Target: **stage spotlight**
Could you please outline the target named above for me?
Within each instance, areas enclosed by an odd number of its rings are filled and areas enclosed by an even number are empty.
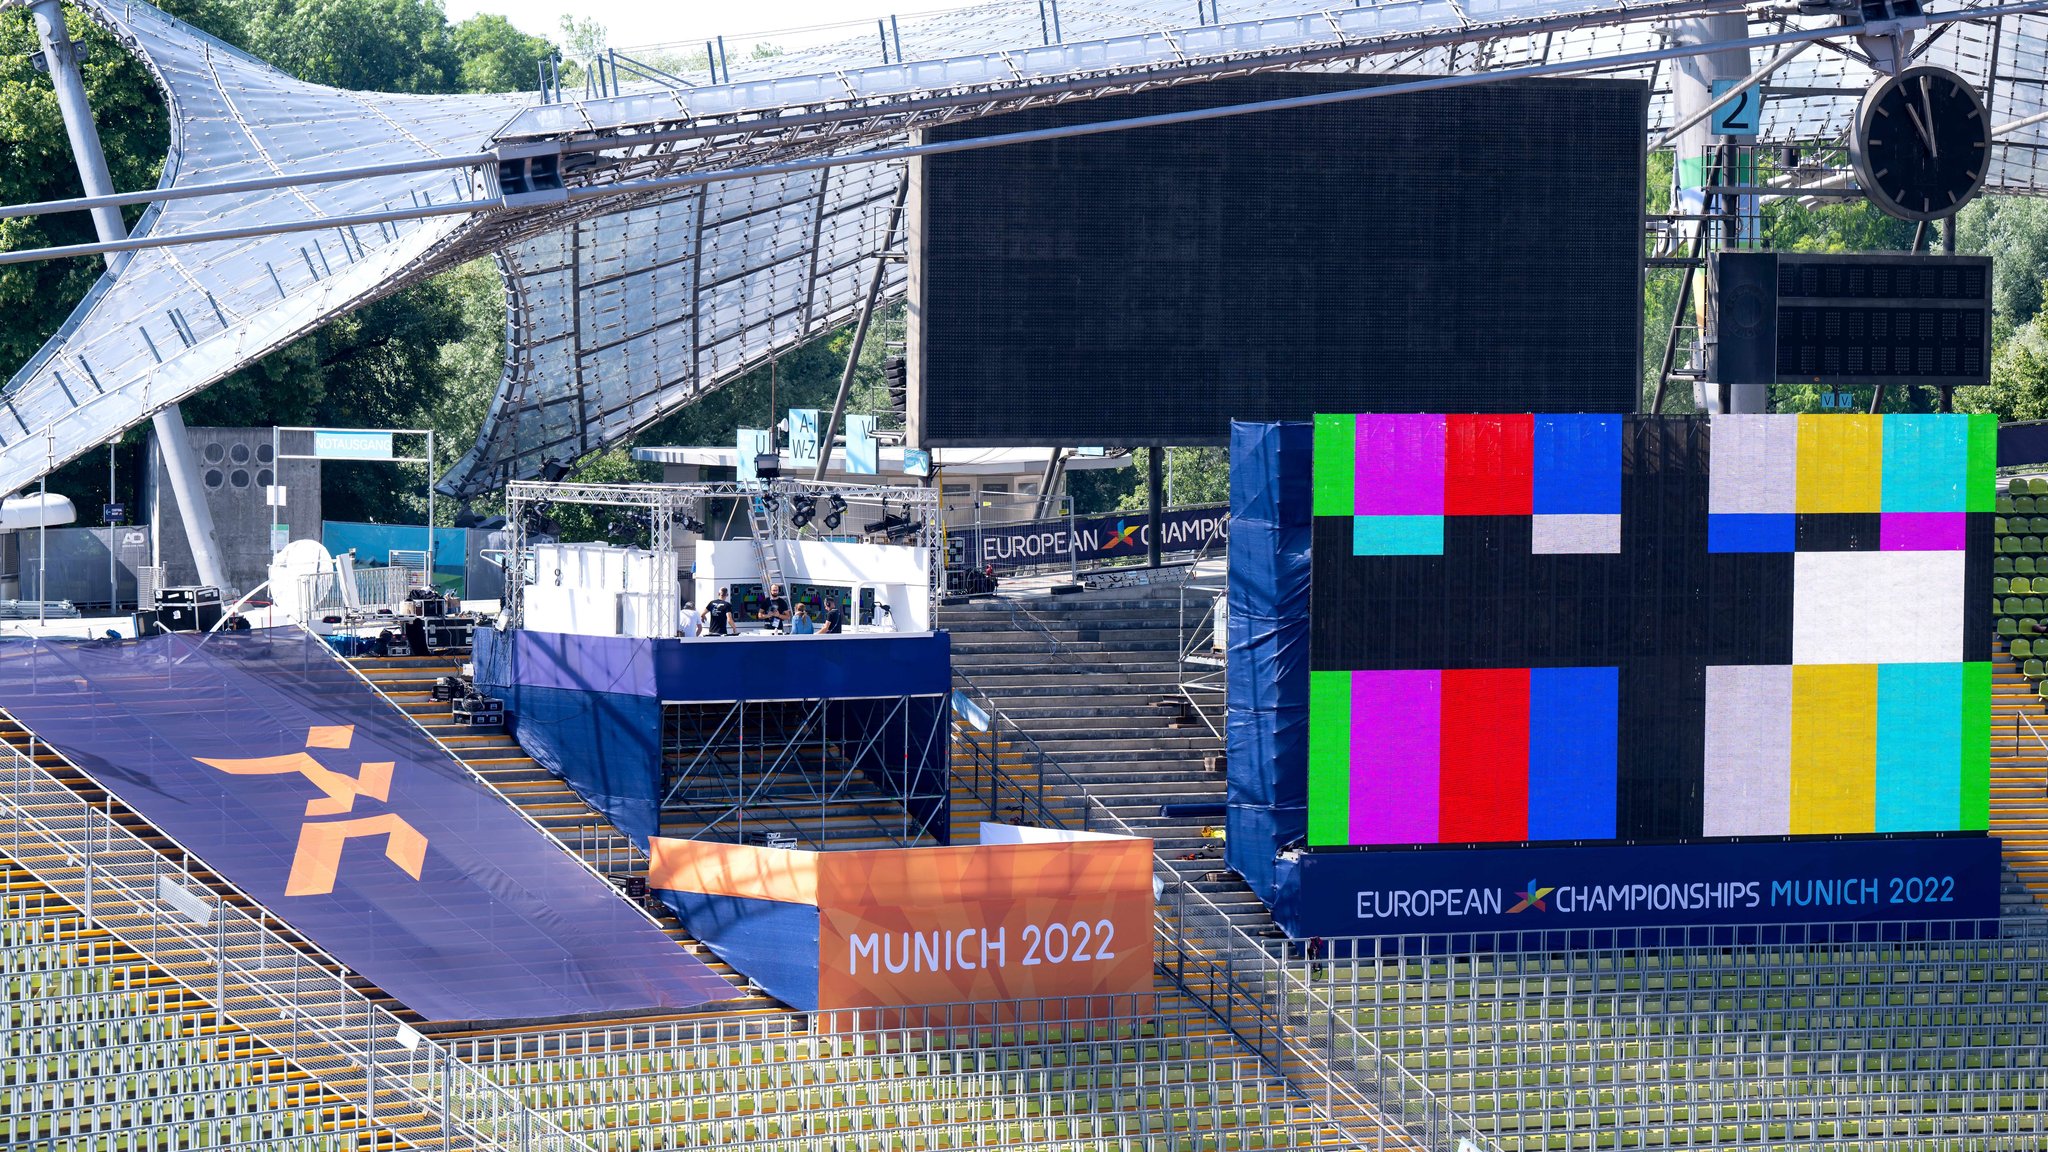
[[[880,520],[865,523],[864,529],[868,534],[881,533],[895,533],[910,522],[907,515],[891,513],[886,513]]]
[[[843,497],[835,494],[828,498],[828,512],[824,519],[824,527],[829,531],[838,529],[843,522],[844,514],[847,508],[847,503]]]
[[[919,522],[912,521],[906,516],[892,517],[899,522],[885,529],[885,534],[890,541],[895,542],[916,537],[923,530],[923,525]]]
[[[454,527],[464,529],[477,527],[480,522],[480,518],[468,501],[462,501],[454,518]]]
[[[780,475],[780,453],[770,452],[757,454],[755,458],[755,469],[758,479],[766,481],[777,479]]]
[[[544,459],[541,465],[541,474],[543,479],[548,482],[559,482],[565,479],[570,471],[570,466],[550,456]]]
[[[804,528],[816,517],[815,498],[805,495],[798,495],[791,498],[792,511],[790,517],[791,527],[798,529]]]
[[[673,523],[687,533],[703,536],[706,532],[706,526],[694,517],[685,513],[676,513],[672,518]]]

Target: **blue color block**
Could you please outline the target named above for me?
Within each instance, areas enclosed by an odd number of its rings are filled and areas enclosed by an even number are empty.
[[[1888,414],[1883,417],[1881,510],[1888,512],[1966,512],[1965,499],[1970,421],[1967,414]]]
[[[1615,837],[1617,817],[1618,669],[1613,667],[1532,668],[1529,689],[1528,838],[1534,840],[1606,839]]]
[[[1875,832],[1952,830],[1961,826],[1962,715],[1963,665],[1957,663],[1879,664],[1877,682],[1877,706]]]
[[[1353,554],[1358,556],[1371,555],[1441,555],[1443,551],[1443,517],[1431,515],[1398,516],[1394,515],[1366,515],[1354,517]]]
[[[1533,514],[1617,514],[1621,512],[1621,415],[1560,414],[1535,416],[1533,460]]]
[[[1708,552],[1736,553],[1796,552],[1796,522],[1794,514],[1719,513],[1708,516]]]

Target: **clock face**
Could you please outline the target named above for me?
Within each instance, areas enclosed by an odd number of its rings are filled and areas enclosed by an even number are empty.
[[[1990,156],[1991,128],[1982,100],[1965,80],[1944,68],[1921,66],[1909,68],[1873,87],[1860,105],[1850,153],[1860,184],[1873,203],[1890,215],[1912,220],[1932,220],[1952,215],[1982,188]]]

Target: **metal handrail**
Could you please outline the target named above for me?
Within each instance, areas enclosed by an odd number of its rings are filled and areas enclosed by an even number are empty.
[[[587,1143],[571,1136],[348,984],[345,971],[329,971],[291,941],[217,891],[191,890],[190,875],[19,751],[6,749],[12,784],[0,797],[0,825],[9,834],[9,856],[63,899],[146,958],[169,946],[191,955],[157,965],[236,1023],[346,1099],[374,1126],[380,1100],[441,1121],[439,1133],[408,1133],[415,1148],[462,1150],[518,1149],[522,1152],[594,1152]],[[179,898],[204,910],[204,919],[163,906],[168,884],[184,890]],[[216,885],[261,911],[261,906],[222,878]],[[197,960],[210,969],[211,989],[189,970]],[[334,1082],[360,1074],[359,1088]],[[97,906],[121,909],[112,916],[96,916]],[[22,851],[24,845],[39,851],[40,864]]]
[[[1223,733],[1194,695],[1197,690],[1213,693],[1225,687],[1217,681],[1221,670],[1213,670],[1197,677],[1188,676],[1189,662],[1205,639],[1209,641],[1211,650],[1215,650],[1215,597],[1210,595],[1206,606],[1192,628],[1187,624],[1190,592],[1223,593],[1224,587],[1196,583],[1192,572],[1190,581],[1178,587],[1178,637],[1176,661],[1177,689],[1191,711],[1218,740],[1224,739]],[[1226,540],[1228,536],[1212,536],[1205,541],[1191,562],[1195,570],[1209,557],[1211,548],[1220,540]]]
[[[1358,1098],[1362,1085],[1339,1079],[1332,1067],[1338,1060],[1334,1020],[1323,1039],[1328,1047],[1315,1054],[1302,1050],[1304,1034],[1314,1046],[1316,1037],[1289,1026],[1282,998],[1267,991],[1287,985],[1287,972],[1275,958],[1177,870],[1155,858],[1155,870],[1162,882],[1161,907],[1155,919],[1159,937],[1171,958],[1160,963],[1184,990],[1246,1042],[1280,1066],[1282,1049],[1315,1078],[1328,1106],[1338,1098],[1364,1105],[1387,1122],[1423,1127],[1416,1135],[1431,1148],[1449,1149],[1456,1138],[1470,1142],[1477,1152],[1500,1152],[1499,1145],[1458,1116],[1413,1073],[1386,1056],[1371,1039],[1351,1028],[1345,1038],[1355,1042],[1351,1064],[1363,1057],[1372,1063],[1380,1101]],[[989,716],[991,735],[1018,736],[1035,753],[1042,783],[1047,774],[1070,789],[1064,797],[1080,807],[1086,829],[1098,817],[1127,836],[1143,836],[1099,800],[1019,726],[1005,716],[989,696],[956,668],[955,677]],[[1200,981],[1187,979],[1190,968],[1227,994],[1219,1001],[1199,990]],[[1059,828],[1068,826],[1047,808],[1047,819]],[[1188,933],[1190,922],[1207,925],[1195,936]],[[999,763],[991,763],[992,773],[1007,776]],[[1243,966],[1253,970],[1247,980]]]

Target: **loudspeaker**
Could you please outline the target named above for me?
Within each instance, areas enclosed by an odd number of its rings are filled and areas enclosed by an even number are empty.
[[[1770,384],[1776,382],[1778,286],[1778,256],[1771,252],[1723,252],[1714,254],[1717,272],[1715,304],[1718,342],[1712,378],[1717,383],[1736,385]]]

